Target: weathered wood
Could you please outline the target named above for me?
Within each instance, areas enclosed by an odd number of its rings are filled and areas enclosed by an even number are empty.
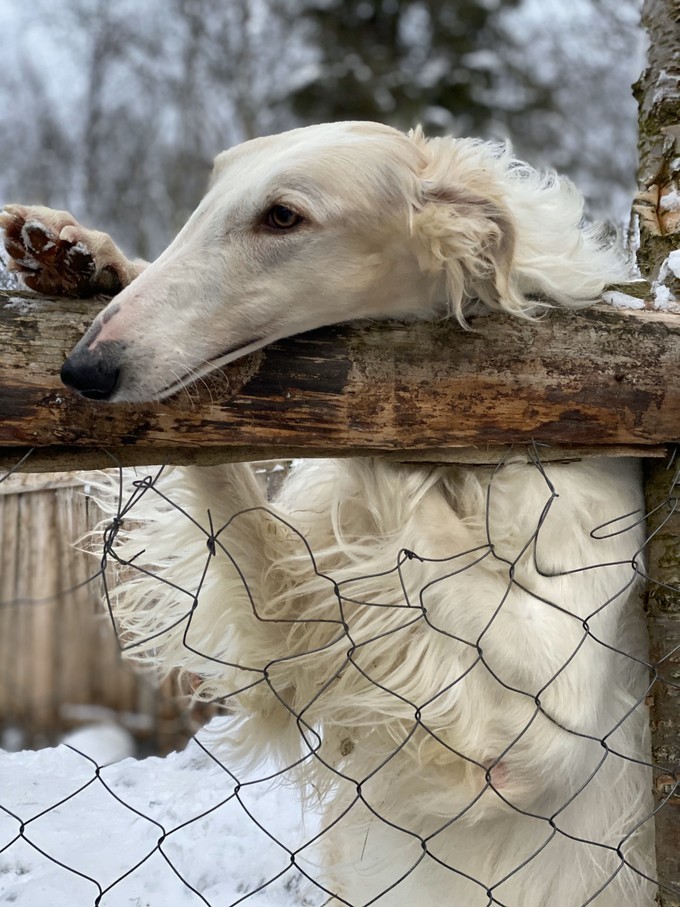
[[[513,442],[596,448],[630,446],[639,451],[674,441],[680,436],[680,318],[649,310],[623,310],[605,304],[576,312],[555,310],[536,323],[498,315],[473,317],[469,331],[452,322],[359,324],[324,329],[279,342],[237,362],[168,401],[147,405],[116,404],[108,406],[82,399],[60,386],[59,366],[102,304],[77,300],[48,300],[0,293],[0,454],[8,466],[32,446],[42,452],[29,459],[28,468],[82,468],[112,464],[100,450],[111,450],[122,462],[153,463],[164,461],[207,463],[222,459],[258,459],[296,455],[354,455],[397,451],[401,453],[451,448],[475,448],[483,461],[487,450]]]
[[[650,694],[652,741],[652,757],[656,767],[653,790],[658,811],[656,818],[657,863],[659,880],[675,888],[675,893],[663,890],[660,894],[660,903],[667,907],[680,907],[680,552],[680,462],[667,468],[665,464],[647,463],[646,496],[649,513],[648,526],[651,540],[647,548],[649,583],[647,597],[651,663],[655,665],[658,677]]]
[[[647,66],[634,88],[639,105],[638,123],[639,191],[634,207],[640,216],[640,241],[638,261],[642,274],[652,282],[662,275],[666,284],[680,299],[680,278],[671,271],[664,274],[663,266],[669,254],[678,247],[680,236],[680,210],[676,201],[680,187],[680,7],[677,0],[645,0],[642,19],[648,36],[648,53]]]
[[[658,898],[660,907],[680,907],[680,688],[680,529],[678,459],[670,470],[648,464],[646,495],[650,531],[654,533],[648,549],[650,583],[648,589],[649,627],[651,658],[659,677],[650,694],[653,759],[656,765],[654,792],[658,810],[656,814],[656,851],[659,880],[662,884]],[[635,207],[639,214],[640,238],[638,261],[643,275],[653,282],[663,280],[668,291],[680,299],[680,278],[668,264],[668,255],[680,246],[680,211],[675,201],[680,191],[680,10],[676,0],[644,0],[643,21],[648,37],[648,64],[635,89],[639,104],[639,191]]]
[[[23,474],[36,475],[59,471],[58,475],[79,470],[104,469],[121,466],[149,466],[167,464],[190,466],[207,466],[233,462],[265,462],[314,456],[355,457],[375,456],[394,461],[415,464],[497,465],[511,450],[510,444],[424,449],[382,450],[378,448],[349,447],[336,450],[331,448],[258,446],[162,447],[135,446],[98,448],[33,448],[22,463],[16,452],[0,454],[0,477]],[[598,456],[668,459],[669,449],[665,446],[580,446],[537,444],[531,442],[512,445],[513,456],[524,456],[528,462],[565,462]],[[5,492],[3,481],[0,485],[0,499]]]

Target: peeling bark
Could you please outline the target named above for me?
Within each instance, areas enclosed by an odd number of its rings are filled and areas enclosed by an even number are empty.
[[[639,105],[639,191],[634,207],[640,217],[640,243],[638,262],[642,274],[652,283],[659,278],[661,267],[671,251],[680,248],[680,7],[676,0],[646,0],[643,11],[643,22],[649,38],[648,65],[634,89]],[[680,300],[680,279],[671,274],[665,282]]]
[[[665,907],[680,907],[680,789],[677,784],[680,773],[680,591],[680,463],[676,462],[669,467],[665,464],[648,464],[646,482],[647,507],[651,515],[648,521],[648,532],[653,537],[647,549],[649,581],[647,598],[651,664],[656,665],[657,679],[650,696],[653,763],[657,767],[654,775],[654,794],[657,807],[661,807],[656,816],[657,867],[659,880],[666,885],[673,886],[677,893],[661,890],[658,902]]]
[[[648,550],[650,582],[648,596],[651,661],[657,666],[658,678],[650,695],[653,757],[660,770],[655,775],[654,793],[659,810],[656,817],[656,834],[658,873],[662,886],[658,900],[661,907],[680,907],[680,686],[680,487],[678,483],[678,459],[671,468],[648,464],[646,490],[650,532],[655,533]],[[638,259],[641,272],[653,283],[662,280],[676,298],[680,298],[680,280],[664,265],[670,252],[680,248],[680,8],[675,0],[644,0],[643,19],[649,38],[648,66],[635,88],[640,110],[639,129],[640,190],[634,207],[640,215],[640,244]],[[680,361],[669,366],[674,371],[680,370]]]

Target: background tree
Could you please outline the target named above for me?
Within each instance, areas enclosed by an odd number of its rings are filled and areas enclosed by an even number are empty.
[[[637,122],[631,86],[640,73],[644,61],[643,35],[640,25],[640,3],[636,0],[571,0],[567,3],[550,0],[526,0],[515,10],[501,13],[503,34],[493,88],[494,130],[508,133],[521,156],[569,175],[587,195],[590,215],[620,223],[628,218],[635,179]]]
[[[293,109],[306,122],[328,119],[378,119],[405,129],[420,121],[428,132],[512,139],[520,155],[571,175],[587,193],[593,215],[621,220],[627,216],[634,183],[635,157],[635,108],[629,87],[640,71],[641,59],[638,0],[572,0],[567,4],[553,0],[466,1],[454,3],[442,0],[303,0],[302,18],[309,29],[309,40],[317,52],[317,76],[292,94]]]
[[[3,202],[18,199],[73,209],[80,218],[114,234],[129,253],[153,259],[184,222],[205,189],[212,161],[217,151],[261,133],[286,128],[294,122],[284,98],[293,81],[288,60],[275,50],[283,45],[302,62],[306,51],[295,34],[290,0],[150,0],[140,5],[131,0],[73,0],[67,3],[39,0],[28,10],[15,9],[0,42],[10,58],[0,90],[0,122],[5,138],[0,190]]]
[[[407,128],[421,121],[429,131],[512,138],[520,155],[571,174],[590,198],[592,214],[623,220],[633,191],[635,112],[628,86],[640,69],[637,0],[446,0],[166,0],[36,0],[31,4],[0,4],[0,47],[4,73],[0,85],[0,127],[3,133],[3,165],[0,171],[0,201],[33,201],[70,209],[83,221],[110,231],[129,253],[152,259],[167,244],[203,194],[214,153],[244,139],[313,121],[369,117]]]
[[[455,3],[444,0],[307,0],[300,14],[310,27],[310,38],[319,55],[320,77],[304,85],[293,94],[293,108],[306,120],[374,119],[388,121],[404,129],[420,120],[428,132],[442,132],[456,125],[473,134],[483,130],[491,115],[489,104],[496,59],[487,49],[499,43],[501,28],[498,4],[467,0]],[[519,0],[507,0],[506,7],[517,7]]]

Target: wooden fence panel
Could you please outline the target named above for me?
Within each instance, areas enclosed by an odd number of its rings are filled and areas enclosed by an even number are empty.
[[[93,501],[85,497],[83,479],[67,476],[17,476],[0,484],[0,745],[34,747],[56,742],[63,733],[86,722],[108,717],[127,727],[146,749],[163,752],[181,745],[201,723],[204,713],[192,715],[179,695],[177,678],[170,678],[160,689],[121,658],[115,634],[101,603],[102,583],[97,577],[98,559],[76,549],[73,543],[100,519]]]

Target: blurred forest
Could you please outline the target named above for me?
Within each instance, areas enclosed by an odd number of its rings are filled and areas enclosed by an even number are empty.
[[[427,132],[512,139],[518,155],[569,174],[587,195],[592,216],[623,221],[629,208],[635,174],[636,110],[630,87],[643,65],[638,0],[279,0],[34,0],[29,4],[0,0],[2,166],[0,170],[0,201],[36,202],[70,210],[84,223],[110,231],[128,253],[153,259],[178,230],[203,193],[215,153],[256,135],[329,119],[377,119],[405,129],[422,122]]]

